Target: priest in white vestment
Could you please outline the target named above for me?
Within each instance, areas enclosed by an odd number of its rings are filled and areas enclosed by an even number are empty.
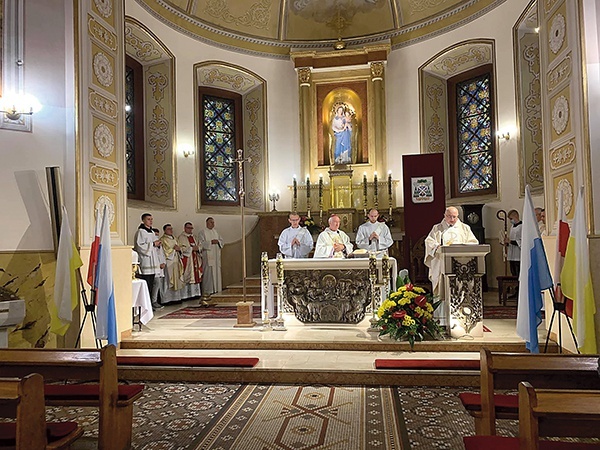
[[[300,217],[297,213],[291,212],[288,217],[289,227],[283,230],[279,237],[278,244],[281,253],[287,258],[306,258],[312,249],[313,247],[313,240],[309,231],[304,227],[300,227]]]
[[[157,258],[157,254],[153,249],[160,245],[160,241],[156,237],[152,229],[153,219],[152,215],[148,213],[144,213],[141,217],[142,222],[139,226],[134,237],[134,250],[138,253],[140,265],[137,277],[146,281],[149,293],[150,294],[153,290],[155,274],[160,264]],[[151,305],[156,308],[160,305]]]
[[[446,209],[443,220],[434,226],[425,240],[425,258],[424,263],[429,269],[429,278],[432,283],[433,290],[433,294],[441,300],[445,300],[444,295],[444,289],[442,280],[443,262],[443,257],[441,251],[441,247],[455,244],[471,244],[475,245],[480,244],[468,225],[460,221],[457,208],[451,206]],[[435,311],[435,317],[440,318],[442,325],[448,325],[448,319],[445,315],[446,308],[442,305]]]
[[[329,226],[318,237],[313,258],[344,258],[353,252],[353,247],[347,234],[339,228],[341,222],[340,217],[336,215],[332,215],[328,220]]]
[[[214,218],[210,217],[206,219],[206,228],[199,233],[199,239],[202,249],[203,280],[202,285],[202,292],[205,297],[215,293],[222,291],[221,264],[221,250],[223,247],[223,239],[215,228],[215,223]]]
[[[393,244],[393,241],[389,227],[384,222],[378,222],[379,214],[378,209],[370,209],[368,216],[369,221],[359,226],[356,236],[356,246],[359,248],[374,252],[386,250]]]

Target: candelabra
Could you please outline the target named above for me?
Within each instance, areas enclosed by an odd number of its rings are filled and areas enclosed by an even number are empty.
[[[373,251],[369,255],[369,277],[371,292],[371,304],[372,316],[370,320],[370,326],[367,331],[379,331],[377,324],[378,320],[377,313],[377,309],[378,299],[380,290],[380,285],[377,284],[377,264],[376,255]]]
[[[378,179],[377,172],[374,172],[374,208],[377,209],[378,209]]]
[[[306,178],[306,186],[307,206],[307,217],[310,218],[311,216],[311,188],[309,175],[307,175]]]
[[[292,212],[297,212],[298,210],[298,206],[297,187],[297,182],[296,175],[294,175],[293,178],[293,197],[292,208]]]
[[[275,325],[273,329],[276,331],[286,331],[283,315],[283,286],[284,276],[283,259],[281,253],[278,253],[276,260],[277,284],[277,308],[278,314],[275,320]]]
[[[388,181],[387,185],[388,189],[389,212],[390,221],[392,218],[393,201],[392,188],[392,174],[390,170],[388,173]]]
[[[271,192],[273,193],[269,193],[269,199],[272,203],[272,212],[276,212],[276,202],[279,201],[280,197],[280,196],[279,192]]]
[[[268,306],[268,297],[270,285],[270,280],[268,264],[268,257],[267,252],[262,252],[261,259],[261,303],[262,325],[262,331],[271,331],[272,328]]]
[[[319,206],[319,212],[320,224],[322,223],[323,209],[323,176],[321,173],[319,176],[318,192]]]
[[[384,289],[382,293],[382,298],[387,298],[390,288],[390,277],[391,267],[388,252],[388,250],[385,250],[382,256],[382,282]]]
[[[367,207],[368,201],[367,197],[368,191],[367,178],[367,174],[368,173],[364,172],[363,177],[363,205],[364,215],[366,218],[367,214]]]

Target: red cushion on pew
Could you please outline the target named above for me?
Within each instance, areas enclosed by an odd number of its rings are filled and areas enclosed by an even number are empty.
[[[465,445],[465,450],[519,450],[519,438],[495,436],[470,436],[462,438]],[[599,448],[598,444],[590,444],[569,442],[549,441],[540,440],[540,450],[590,450]]]
[[[480,360],[457,360],[435,359],[375,359],[375,369],[406,369],[437,370],[480,370]]]
[[[51,443],[61,439],[73,432],[77,428],[78,424],[75,422],[50,422],[46,424],[47,430],[47,439],[49,443]],[[16,422],[11,422],[9,423],[0,423],[0,446],[16,446]]]
[[[510,412],[518,412],[518,395],[494,394],[495,411]],[[460,393],[459,398],[467,411],[481,411],[481,395],[476,393]]]
[[[137,356],[117,356],[117,365],[165,366],[178,366],[201,367],[254,367],[260,359],[255,357],[177,357]]]
[[[70,400],[82,400],[91,401],[99,399],[99,384],[91,384],[87,385],[83,384],[52,384],[50,385],[45,385],[44,389],[46,399],[51,400],[63,399]],[[118,401],[126,401],[138,395],[144,389],[144,385],[118,385]]]

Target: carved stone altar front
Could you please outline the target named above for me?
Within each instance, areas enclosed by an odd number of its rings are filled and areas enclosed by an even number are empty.
[[[265,283],[262,294],[266,296],[265,307],[269,318],[275,315],[274,288],[280,281],[283,286],[283,313],[293,313],[302,323],[341,323],[356,324],[363,320],[373,298],[372,293],[368,258],[328,259],[310,259],[281,259],[282,273],[277,275],[277,259],[268,260],[268,269],[263,276]],[[374,279],[379,289],[383,290],[382,285],[383,276],[382,259],[375,259]],[[390,284],[395,287],[397,272],[397,264],[395,258],[389,258]]]
[[[297,319],[304,323],[331,322],[356,324],[364,319],[367,308],[371,302],[371,291],[368,271],[359,269],[353,270],[324,270],[320,271],[302,270],[294,270],[286,271],[284,284],[285,300],[286,309],[294,312]]]

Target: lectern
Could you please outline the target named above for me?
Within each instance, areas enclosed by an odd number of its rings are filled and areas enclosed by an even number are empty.
[[[490,252],[490,245],[458,245],[442,246],[441,250],[443,258],[442,267],[442,276],[443,290],[440,294],[444,300],[440,306],[442,310],[442,325],[447,325],[451,337],[460,338],[465,336],[478,337],[483,337],[483,311],[482,282],[485,271],[485,255]]]

